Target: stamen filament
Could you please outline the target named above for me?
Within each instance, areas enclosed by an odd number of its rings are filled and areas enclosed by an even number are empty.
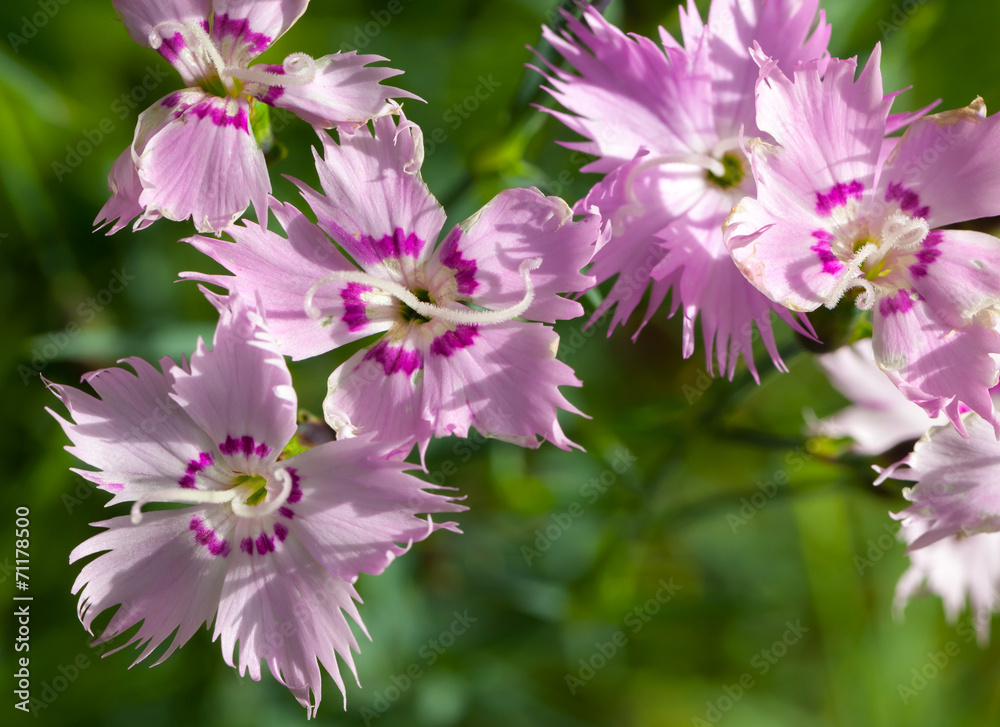
[[[149,42],[152,49],[157,51],[164,41],[163,32],[180,32],[194,53],[195,47],[207,56],[228,93],[234,93],[235,87],[232,78],[227,71],[225,63],[220,52],[206,30],[196,21],[185,23],[173,21],[166,21],[156,25],[150,33]],[[193,36],[189,39],[188,32]],[[190,43],[193,39],[197,43]]]
[[[164,488],[155,490],[148,495],[136,500],[133,504],[131,510],[131,520],[134,525],[140,524],[142,519],[141,507],[152,502],[194,504],[221,504],[233,501],[237,493],[235,489],[221,490],[175,489]]]
[[[256,83],[269,86],[279,85],[285,87],[301,86],[312,82],[315,78],[317,71],[316,61],[310,56],[304,53],[295,53],[287,57],[284,62],[283,67],[286,71],[284,75],[268,72],[258,67],[252,68],[228,67],[225,72],[232,77],[244,82]]]
[[[485,325],[504,322],[519,316],[529,308],[534,298],[534,287],[529,273],[539,267],[542,262],[541,258],[531,258],[521,262],[518,271],[524,283],[525,291],[521,300],[510,307],[495,311],[483,310],[445,308],[418,299],[410,290],[395,282],[378,278],[359,270],[333,272],[322,278],[310,288],[305,297],[305,309],[310,318],[319,319],[323,313],[314,303],[315,295],[323,285],[335,282],[343,282],[363,284],[396,298],[424,318],[440,320],[456,324]]]

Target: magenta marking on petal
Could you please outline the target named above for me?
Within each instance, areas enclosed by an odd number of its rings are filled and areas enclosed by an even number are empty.
[[[291,504],[295,504],[301,501],[303,493],[300,487],[300,478],[296,468],[287,468],[287,471],[291,478],[292,484],[290,493],[286,501]],[[286,517],[291,517],[291,514]]]
[[[267,456],[271,451],[269,446],[264,443],[260,443],[255,448],[254,452],[258,457],[263,458]]]
[[[399,259],[405,256],[415,258],[419,256],[426,243],[412,232],[408,234],[401,228],[397,227],[391,235],[383,235],[380,239],[369,235],[360,235],[357,239],[357,247],[353,249],[355,259],[363,265],[372,265],[391,258]]]
[[[462,235],[461,229],[456,227],[447,237],[442,244],[442,252],[441,263],[455,271],[455,276],[457,287],[457,292],[462,295],[472,295],[479,284],[476,280],[477,264],[475,260],[464,258],[458,248],[458,243]]]
[[[189,529],[195,533],[196,542],[201,545],[205,545],[211,554],[215,556],[227,557],[230,551],[229,541],[219,538],[216,532],[211,528],[199,517],[195,515],[189,523]]]
[[[275,102],[283,96],[285,92],[284,86],[277,85],[268,86],[267,91],[262,95],[257,97],[259,100],[267,105],[274,106]]]
[[[822,271],[828,274],[835,275],[842,271],[844,267],[843,263],[832,251],[831,247],[834,237],[831,233],[825,230],[816,230],[811,234],[818,242],[809,248],[816,253],[820,261],[823,265]]]
[[[171,38],[162,38],[162,42],[157,51],[167,60],[172,63],[177,60],[180,52],[187,46],[184,37],[180,32],[176,32]]]
[[[241,539],[240,547],[241,551],[246,553],[252,555],[254,547],[253,544],[253,539],[249,537]]]
[[[257,553],[263,555],[269,552],[273,552],[275,549],[273,538],[262,532],[261,535],[257,538],[256,543]]]
[[[228,116],[225,101],[220,105],[218,99],[208,99],[193,106],[188,110],[200,120],[207,118],[217,127],[223,127],[231,126],[249,134],[249,117],[247,109],[244,105],[240,105],[235,116]]]
[[[858,180],[854,180],[847,184],[837,182],[826,194],[816,191],[816,212],[823,216],[829,216],[835,208],[845,206],[850,199],[861,200],[864,192],[864,184]]]
[[[912,308],[912,301],[909,290],[899,289],[894,295],[890,295],[882,298],[879,303],[879,311],[884,316],[890,316],[899,313],[908,313]]]
[[[231,35],[241,42],[249,46],[251,51],[256,54],[260,54],[269,47],[273,39],[261,33],[256,33],[250,28],[249,19],[245,18],[240,19],[232,18],[227,14],[215,16],[213,24],[213,34],[220,39],[227,35]]]
[[[289,508],[283,506],[278,509],[279,514],[288,519],[294,519],[294,512]],[[298,498],[301,499],[301,490]]]
[[[283,542],[286,538],[288,534],[288,528],[280,523],[275,523],[273,528],[274,534],[279,542]]]
[[[475,340],[479,335],[477,326],[467,325],[458,325],[454,331],[448,331],[444,334],[434,339],[430,348],[430,354],[439,356],[448,357],[456,351],[472,346]]]
[[[350,283],[339,292],[343,302],[344,314],[341,319],[348,327],[349,331],[353,332],[366,326],[369,322],[366,312],[366,304],[361,298],[362,294],[373,290],[370,286],[357,283]]]
[[[196,483],[196,475],[213,464],[214,460],[213,454],[209,452],[202,452],[197,459],[190,460],[187,466],[184,474],[179,481],[180,486],[186,488],[194,488]]]
[[[921,201],[919,195],[914,191],[904,187],[901,183],[890,183],[887,188],[885,196],[886,202],[898,201],[901,210],[909,213],[914,216],[926,218],[929,216],[930,210],[929,206],[920,206]]]
[[[181,92],[174,92],[165,97],[160,101],[160,105],[167,108],[173,108],[177,106],[180,102],[181,96]]]
[[[374,360],[382,365],[385,375],[391,375],[398,372],[403,372],[408,376],[412,375],[415,371],[423,367],[422,355],[418,350],[406,349],[399,346],[390,346],[384,339],[371,348],[362,360]]]
[[[245,435],[240,438],[240,449],[245,456],[249,456],[254,453],[255,447],[255,442],[253,436]]]
[[[927,275],[929,266],[940,257],[941,251],[937,249],[943,240],[943,234],[936,230],[929,233],[922,244],[922,248],[916,254],[917,262],[909,267],[912,278],[917,279]]]
[[[107,483],[103,485],[106,489],[115,492],[120,492],[124,490],[124,484],[120,483]]]

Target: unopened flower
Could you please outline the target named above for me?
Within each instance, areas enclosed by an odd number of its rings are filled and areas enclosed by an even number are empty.
[[[583,306],[556,294],[585,291],[594,281],[579,272],[590,260],[602,230],[596,215],[577,222],[563,200],[545,196],[535,189],[505,190],[436,245],[446,214],[419,176],[424,148],[420,129],[401,116],[398,126],[390,116],[375,120],[373,134],[363,129],[337,143],[322,134],[326,158],[316,160],[324,195],[297,183],[319,219],[316,227],[291,206],[277,203],[271,209],[287,231],[287,239],[250,222],[229,229],[235,244],[200,236],[189,241],[233,272],[235,276],[186,274],[262,300],[283,353],[299,360],[375,334],[383,335],[333,372],[323,410],[340,437],[368,431],[399,444],[398,452],[408,452],[415,441],[424,449],[432,436],[467,436],[470,425],[486,435],[528,446],[538,446],[538,434],[562,448],[571,446],[557,420],[558,408],[576,412],[557,387],[580,385],[570,367],[555,358],[559,337],[546,323],[581,315]],[[329,238],[351,257],[343,256]]]
[[[825,56],[830,30],[816,0],[714,0],[705,24],[692,1],[681,12],[682,44],[661,28],[660,41],[621,32],[592,8],[585,8],[582,21],[566,15],[568,30],[560,35],[545,29],[545,37],[575,69],[575,74],[550,65],[547,75],[554,98],[572,113],[550,112],[588,141],[566,144],[598,158],[583,169],[607,175],[576,208],[581,211],[595,207],[613,223],[614,237],[596,254],[591,271],[599,282],[618,276],[596,317],[615,305],[611,328],[629,318],[653,283],[643,326],[672,288],[671,313],[684,309],[683,354],[690,357],[695,347],[695,321],[700,315],[707,370],[733,375],[740,355],[756,377],[752,348],[755,324],[776,367],[784,368],[774,342],[770,317],[773,312],[800,333],[809,333],[808,322],[769,300],[744,280],[723,243],[722,226],[733,205],[756,190],[739,143],[740,130],[755,135],[754,88],[758,70],[747,49],[757,41],[789,70],[797,62]]]
[[[79,545],[70,556],[71,562],[102,552],[84,566],[72,589],[80,594],[79,617],[89,631],[99,613],[122,603],[97,641],[106,642],[142,623],[123,647],[135,643],[142,661],[170,638],[160,662],[212,620],[226,662],[259,681],[262,660],[313,717],[321,698],[321,663],[344,692],[337,656],[356,674],[351,651],[359,648],[346,618],[347,614],[364,630],[354,601],[360,600],[353,585],[359,573],[380,573],[394,558],[438,527],[457,529],[454,523],[435,524],[414,514],[464,510],[449,498],[425,491],[430,485],[402,471],[408,466],[385,458],[385,446],[365,438],[330,442],[286,458],[281,453],[296,430],[296,398],[286,365],[260,317],[233,295],[227,308],[216,298],[220,319],[211,351],[201,343],[186,365],[164,358],[159,369],[139,359],[128,359],[136,374],[120,367],[97,371],[85,377],[100,399],[68,386],[50,385],[70,412],[72,422],[54,414],[74,444],[67,449],[96,470],[76,470],[114,496],[109,504],[132,501],[132,513],[95,524],[108,529]],[[142,512],[150,503],[183,503],[188,507]]]
[[[861,288],[855,303],[873,312],[874,359],[903,393],[933,417],[942,412],[962,431],[962,404],[978,413],[1000,433],[1000,426],[989,391],[997,383],[1000,340],[996,327],[1000,288],[1000,244],[995,237],[977,232],[942,228],[960,222],[1000,213],[1000,176],[996,172],[1000,135],[996,116],[987,118],[981,98],[966,108],[914,120],[900,140],[885,141],[891,97],[884,97],[879,66],[878,46],[855,82],[855,59],[802,64],[789,76],[758,50],[755,55],[761,66],[757,110],[757,126],[777,143],[754,139],[747,144],[757,183],[757,197],[743,200],[727,222],[726,241],[745,276],[775,301],[795,311],[811,311],[822,305],[833,308],[850,288]]]
[[[199,231],[217,233],[237,219],[252,202],[259,220],[266,222],[267,196],[271,188],[264,155],[252,125],[257,103],[287,109],[313,125],[347,132],[390,109],[388,98],[412,97],[406,92],[379,84],[401,71],[367,65],[385,58],[343,52],[314,59],[303,53],[290,54],[281,65],[249,64],[269,47],[304,13],[309,0],[194,0],[177,4],[158,0],[115,0],[114,5],[133,40],[159,52],[181,75],[187,89],[171,93],[140,114],[133,143],[116,159],[109,177],[110,197],[95,222],[99,227],[113,221],[109,234],[116,232],[138,216],[137,230],[162,217],[179,221],[191,218]]]

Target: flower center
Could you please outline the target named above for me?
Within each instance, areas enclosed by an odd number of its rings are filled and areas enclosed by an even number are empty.
[[[740,158],[733,153],[727,153],[722,156],[721,162],[724,170],[724,174],[718,176],[712,169],[708,169],[706,173],[707,178],[710,182],[723,189],[729,189],[740,184],[745,175]]]
[[[341,282],[362,284],[396,299],[402,303],[404,320],[420,323],[436,320],[454,324],[487,325],[505,322],[521,316],[530,306],[534,296],[534,287],[529,273],[543,264],[541,257],[522,260],[518,269],[525,287],[524,295],[519,302],[507,308],[496,310],[479,310],[468,307],[458,308],[443,307],[432,302],[428,291],[419,288],[413,291],[393,281],[382,279],[360,270],[338,271],[328,274],[315,283],[306,293],[304,307],[310,318],[319,319],[324,315],[314,302],[315,294],[326,284]]]
[[[237,64],[227,64],[216,41],[210,35],[206,25],[198,21],[180,22],[168,21],[156,25],[149,34],[149,45],[175,66],[182,74],[199,83],[204,90],[212,95],[237,97],[244,94],[250,97],[263,93],[265,88],[276,86],[284,88],[304,85],[314,81],[318,68],[315,60],[307,54],[297,53],[289,55],[281,66],[261,66],[254,68],[247,68]]]
[[[276,468],[269,475],[280,485],[280,489],[270,488],[268,478],[260,474],[244,474],[234,476],[231,487],[220,490],[209,490],[182,488],[167,488],[155,490],[134,502],[131,511],[132,524],[139,524],[142,519],[142,507],[152,502],[187,504],[229,504],[234,514],[243,517],[265,517],[284,505],[293,489],[292,475],[285,468]]]
[[[429,322],[433,319],[422,315],[410,307],[404,302],[400,302],[401,311],[400,311],[402,319],[408,323],[415,323],[420,324]],[[418,288],[413,291],[414,296],[420,301],[424,303],[435,303],[427,290]]]
[[[857,237],[848,248],[845,244],[834,240],[831,234],[828,239],[833,241],[832,249],[847,248],[851,252],[846,255],[836,255],[846,263],[839,284],[831,293],[826,303],[827,307],[833,308],[846,291],[855,287],[863,288],[863,292],[856,300],[857,307],[864,310],[872,308],[877,298],[892,292],[898,287],[899,271],[914,261],[914,254],[921,246],[929,234],[929,225],[923,217],[910,215],[897,209],[886,217],[877,236],[865,235]]]

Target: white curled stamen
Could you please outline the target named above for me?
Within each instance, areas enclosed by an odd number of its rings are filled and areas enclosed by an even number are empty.
[[[524,283],[525,291],[521,300],[510,307],[494,311],[484,310],[444,308],[418,299],[411,291],[399,284],[372,276],[362,271],[338,271],[323,277],[310,288],[305,297],[305,310],[310,317],[316,319],[322,317],[322,313],[314,302],[315,294],[325,285],[336,282],[358,283],[367,286],[396,298],[422,317],[440,320],[455,324],[485,325],[504,322],[520,316],[530,307],[534,296],[534,288],[529,272],[536,269],[542,264],[541,258],[531,258],[521,262],[518,269]]]
[[[267,498],[262,503],[255,505],[248,505],[237,498],[232,500],[231,505],[234,515],[246,517],[263,517],[269,515],[277,510],[285,504],[291,492],[293,484],[291,475],[283,467],[274,471],[273,476],[281,483],[281,489],[273,499]],[[254,493],[249,491],[248,496]]]
[[[143,506],[152,502],[190,504],[221,504],[233,501],[237,493],[236,489],[220,490],[180,489],[165,489],[157,489],[148,495],[137,500],[133,504],[131,510],[131,522],[136,525],[141,523],[143,513],[140,511]]]
[[[165,40],[163,33],[180,33],[192,53],[199,51],[207,57],[228,92],[233,92],[235,87],[220,52],[203,26],[197,21],[182,23],[174,21],[166,21],[155,26],[150,33],[149,40],[150,45],[153,50],[158,50]]]
[[[891,249],[896,248],[906,251],[914,249],[924,241],[929,233],[930,229],[926,220],[921,217],[912,217],[900,211],[896,211],[887,217],[883,224],[880,236],[882,241],[880,248],[887,252]]]
[[[259,67],[248,68],[236,67],[226,67],[226,73],[230,76],[244,82],[273,86],[291,87],[307,85],[315,79],[318,69],[316,62],[312,57],[304,53],[296,53],[288,56],[284,61],[283,66],[285,74],[278,74],[263,70]]]

